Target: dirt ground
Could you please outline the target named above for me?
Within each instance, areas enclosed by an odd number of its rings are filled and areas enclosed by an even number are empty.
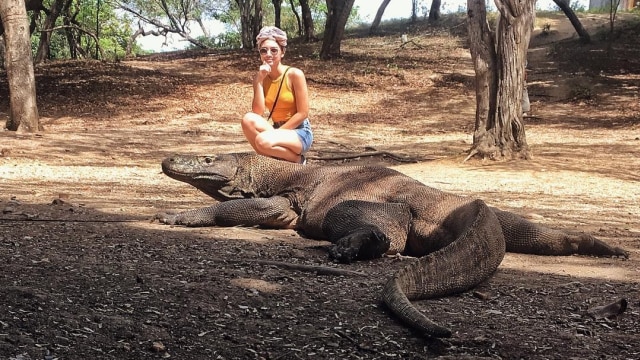
[[[640,172],[640,54],[638,18],[627,17],[629,28],[612,42],[594,33],[608,24],[605,16],[584,15],[584,25],[595,34],[591,45],[577,43],[567,20],[559,16],[539,18],[530,51],[529,90],[533,108],[526,120],[527,137],[534,159],[516,162],[462,161],[470,147],[475,107],[472,66],[461,23],[437,27],[419,25],[407,30],[414,42],[400,48],[400,32],[390,31],[382,37],[350,37],[343,43],[344,58],[330,62],[317,61],[318,45],[292,45],[286,61],[306,71],[311,93],[311,118],[316,137],[309,163],[385,164],[439,189],[475,197],[556,228],[589,232],[630,252],[630,258],[550,257],[508,254],[496,274],[474,292],[414,303],[431,318],[454,331],[452,339],[424,339],[399,324],[378,301],[382,285],[406,260],[391,257],[348,265],[331,264],[326,255],[327,243],[303,239],[293,232],[243,228],[196,228],[169,227],[148,221],[156,212],[168,209],[191,209],[212,203],[208,197],[161,174],[160,161],[171,153],[218,153],[250,150],[240,132],[239,119],[250,107],[250,80],[257,66],[257,55],[238,52],[187,52],[156,55],[121,63],[55,62],[37,67],[38,105],[45,132],[34,136],[0,131],[0,359],[429,359],[640,359]],[[329,276],[266,265],[264,260],[342,268],[362,272],[362,276]],[[618,318],[592,319],[586,310],[625,298],[629,308]],[[6,118],[8,106],[5,74],[0,74],[0,118]],[[378,151],[399,156],[356,156]]]

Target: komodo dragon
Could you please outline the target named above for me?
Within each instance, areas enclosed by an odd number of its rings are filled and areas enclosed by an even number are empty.
[[[600,256],[629,256],[624,250],[609,245],[589,235],[581,234],[573,235],[539,226],[511,213],[488,207],[483,201],[444,192],[427,186],[393,169],[369,166],[326,166],[293,164],[253,154],[241,153],[207,156],[171,156],[162,161],[163,172],[170,177],[190,184],[218,201],[214,206],[172,214],[160,213],[154,217],[162,223],[192,226],[258,226],[295,229],[308,238],[327,240],[333,244],[329,251],[330,257],[342,263],[379,257],[384,254],[397,253],[420,258],[404,267],[388,281],[383,291],[382,300],[403,323],[427,336],[446,337],[451,336],[450,330],[431,321],[411,304],[410,300],[434,298],[462,292],[472,288],[488,278],[499,266],[506,251],[533,254],[556,255],[582,254]]]

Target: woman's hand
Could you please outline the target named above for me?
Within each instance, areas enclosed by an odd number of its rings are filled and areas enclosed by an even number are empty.
[[[263,62],[263,64],[259,67],[258,76],[258,80],[263,80],[271,71],[271,67],[267,62]]]

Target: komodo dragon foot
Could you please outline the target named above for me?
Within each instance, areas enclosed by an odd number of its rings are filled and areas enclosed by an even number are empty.
[[[600,256],[616,256],[628,259],[629,253],[621,248],[612,246],[588,234],[581,234],[577,235],[569,235],[569,241],[577,247],[577,254]]]

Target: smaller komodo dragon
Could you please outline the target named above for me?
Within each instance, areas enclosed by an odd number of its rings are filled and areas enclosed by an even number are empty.
[[[444,296],[469,290],[485,280],[496,271],[506,251],[542,255],[565,255],[576,254],[629,257],[626,251],[585,234],[570,234],[540,226],[511,213],[487,206],[483,201],[438,190],[390,168],[369,166],[327,166],[294,164],[248,153],[205,156],[176,155],[166,158],[162,163],[163,172],[170,177],[190,184],[218,201],[213,206],[171,214],[159,213],[154,218],[165,224],[194,226],[258,226],[295,229],[306,237],[331,241],[329,256],[343,263],[380,257],[384,254],[398,253],[419,258],[405,266],[388,281],[383,291],[382,300],[398,318],[408,326],[428,336],[443,337],[451,336],[450,330],[433,322],[413,306],[410,301]]]

